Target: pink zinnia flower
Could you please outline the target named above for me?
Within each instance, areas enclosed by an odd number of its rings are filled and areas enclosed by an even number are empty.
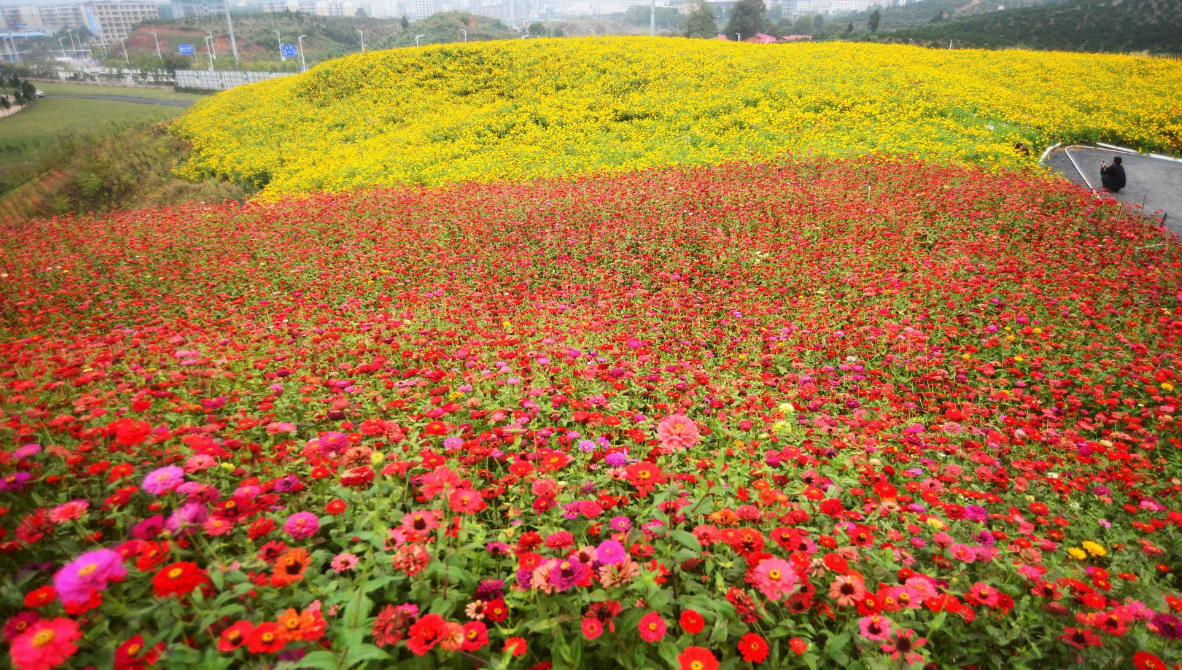
[[[284,526],[284,530],[294,539],[303,539],[314,535],[319,529],[319,521],[315,514],[308,512],[300,512],[290,516],[287,520]]]
[[[184,472],[182,468],[174,466],[155,469],[144,478],[142,485],[143,490],[157,496],[164,495],[178,488],[184,481]]]
[[[666,625],[663,619],[656,611],[645,614],[638,623],[638,628],[641,638],[647,642],[652,643],[658,642],[664,637],[666,630]]]
[[[862,636],[871,641],[884,641],[889,639],[892,628],[892,624],[890,620],[884,617],[873,615],[862,617],[859,621],[859,629]]]
[[[72,520],[80,518],[82,514],[86,512],[89,507],[89,503],[83,500],[73,500],[57,507],[50,511],[49,517],[52,522],[59,524]]]
[[[829,596],[835,600],[838,605],[846,607],[852,606],[865,595],[865,586],[862,578],[856,575],[840,575],[832,583],[829,590]]]
[[[77,622],[67,618],[59,617],[39,621],[31,625],[25,632],[13,639],[10,650],[13,666],[18,670],[49,670],[61,665],[76,653],[78,648],[73,642],[81,637]]]
[[[355,554],[349,553],[340,553],[331,562],[331,566],[335,573],[339,573],[353,569],[358,564],[359,559]]]
[[[127,573],[119,553],[108,549],[101,549],[95,551],[84,553],[57,572],[54,577],[54,586],[63,603],[67,605],[85,603],[95,591],[105,590],[109,581],[123,578]]]
[[[913,630],[894,630],[895,638],[881,645],[881,650],[890,655],[891,660],[897,660],[902,656],[909,665],[923,661],[923,656],[915,650],[927,643],[925,638],[916,638]]]
[[[798,578],[790,563],[778,558],[773,558],[762,561],[754,570],[752,576],[756,586],[764,596],[774,601],[778,600],[794,591],[797,584]]]
[[[698,428],[692,420],[683,415],[670,415],[661,420],[657,429],[657,437],[662,447],[670,449],[687,449],[697,444],[700,440]]]

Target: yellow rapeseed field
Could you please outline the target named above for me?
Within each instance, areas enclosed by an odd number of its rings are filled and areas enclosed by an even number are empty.
[[[1108,141],[1145,149],[1182,153],[1182,62],[1127,56],[1017,51],[944,50],[848,43],[765,45],[672,38],[584,38],[455,44],[358,54],[323,64],[304,75],[241,87],[201,102],[175,126],[193,144],[190,173],[220,175],[267,185],[263,196],[398,183],[437,184],[638,169],[669,164],[706,164],[744,158],[769,158],[784,153],[846,156],[878,151],[1005,167],[1035,166],[1039,151],[1055,141]],[[1014,151],[1019,141],[1033,154]]]

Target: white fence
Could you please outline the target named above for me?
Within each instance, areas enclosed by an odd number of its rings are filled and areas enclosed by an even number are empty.
[[[217,91],[227,90],[236,86],[289,76],[294,73],[271,72],[200,70],[175,70],[176,85],[178,88]]]

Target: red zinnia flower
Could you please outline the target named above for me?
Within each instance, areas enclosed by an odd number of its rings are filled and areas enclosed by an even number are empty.
[[[738,650],[744,661],[755,663],[761,663],[767,658],[769,650],[768,643],[758,634],[753,632],[749,632],[742,637],[738,644]]]
[[[218,650],[222,652],[230,652],[236,650],[245,644],[252,634],[254,629],[253,623],[247,621],[238,621],[222,632],[219,638],[217,646]]]
[[[675,670],[718,670],[719,663],[710,650],[700,647],[690,646],[677,656],[677,660],[679,665]]]
[[[186,595],[206,582],[205,572],[195,564],[190,562],[177,562],[163,568],[153,577],[153,585],[156,597],[162,598],[171,595]]]
[[[1133,656],[1133,661],[1137,670],[1167,670],[1168,666],[1156,655],[1146,651],[1138,651]]]
[[[440,633],[446,620],[441,616],[436,614],[427,614],[410,626],[407,641],[407,648],[418,656],[423,656],[435,646],[440,640]]]
[[[526,640],[520,637],[510,637],[504,642],[503,651],[507,652],[511,652],[514,657],[518,657],[526,653],[528,646]]]
[[[248,650],[253,654],[273,653],[278,651],[284,647],[286,643],[279,625],[273,622],[264,622],[253,630],[248,640]]]
[[[693,610],[684,610],[680,617],[680,625],[683,630],[690,635],[694,635],[700,632],[704,627],[704,619],[700,614]]]
[[[463,639],[462,650],[469,652],[477,651],[487,645],[489,641],[487,633],[487,627],[483,622],[477,621],[471,621],[463,625]]]

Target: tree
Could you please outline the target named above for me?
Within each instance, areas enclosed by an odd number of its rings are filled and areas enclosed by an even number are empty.
[[[852,33],[854,29],[854,26],[852,22],[849,22],[846,28],[846,34],[848,35]]]
[[[5,110],[10,109],[11,105],[7,96],[5,95],[0,95],[0,108]]]
[[[820,33],[821,30],[824,24],[824,17],[819,14],[815,15],[813,20],[814,26],[814,34]]]
[[[796,19],[791,30],[791,34],[802,35],[812,34],[813,26],[813,21],[811,17],[807,16],[803,16]]]
[[[708,7],[705,2],[699,0],[685,23],[684,36],[694,38],[712,38],[717,35],[718,29],[713,10]]]
[[[407,16],[403,15],[400,20],[401,27],[405,30],[409,28],[409,22]]]
[[[545,26],[538,22],[534,22],[530,24],[528,31],[532,37],[540,37],[545,36],[546,32]]]
[[[938,14],[930,20],[930,23],[941,23],[945,21],[945,14],[942,9]]]
[[[881,22],[881,11],[877,6],[869,16],[868,21],[869,29],[871,33],[876,33]]]
[[[366,18],[369,16],[363,8],[357,8],[355,15],[358,18]]]
[[[767,20],[765,16],[763,0],[739,0],[732,8],[725,32],[728,39],[737,34],[749,37],[767,30]]]

